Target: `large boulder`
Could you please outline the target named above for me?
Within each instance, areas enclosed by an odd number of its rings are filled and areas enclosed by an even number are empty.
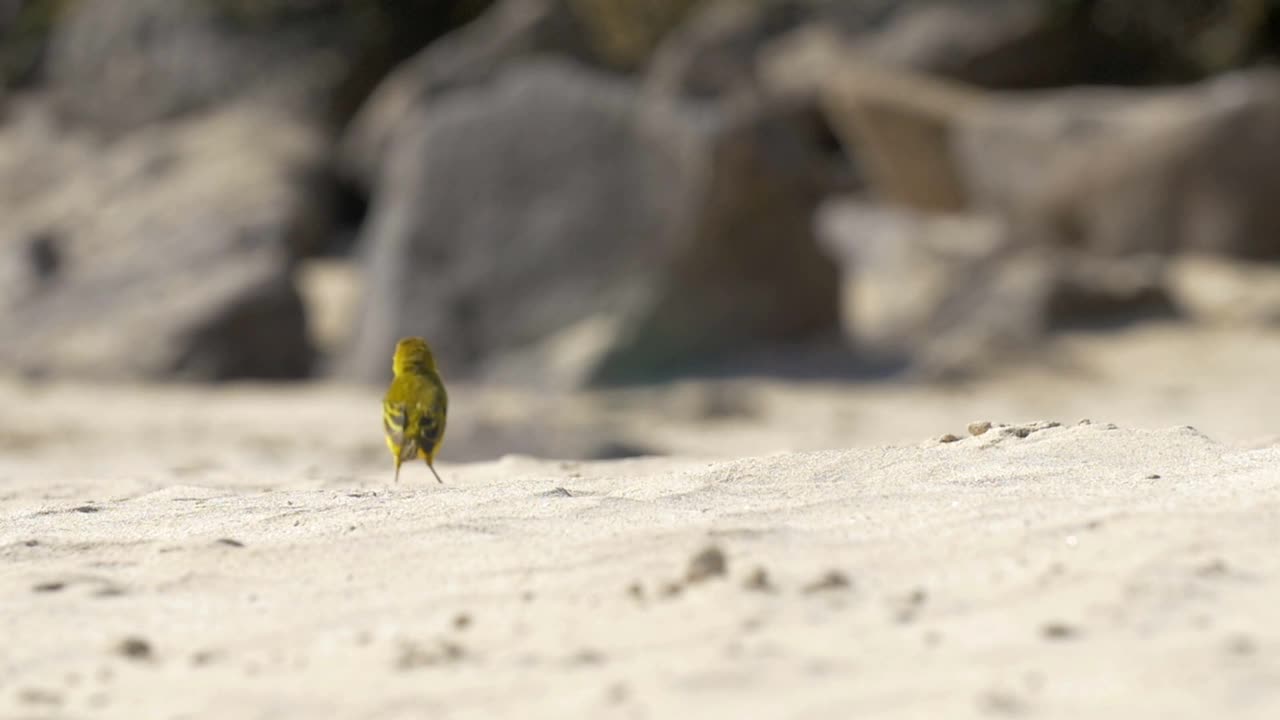
[[[83,134],[57,131],[39,107],[22,107],[0,133],[0,205],[5,211],[0,243],[0,365],[29,373],[105,379],[158,379],[296,378],[308,374],[313,356],[301,303],[293,282],[288,251],[308,166],[319,161],[324,145],[314,130],[277,114],[239,105],[105,144]]]
[[[561,0],[502,0],[473,22],[442,38],[396,68],[377,86],[352,120],[339,148],[339,163],[344,174],[355,184],[368,188],[376,184],[384,171],[388,150],[402,128],[414,128],[422,122],[421,115],[435,98],[452,91],[485,83],[512,61],[520,58],[550,54],[590,62],[595,56],[581,28]]]
[[[399,131],[373,201],[362,244],[368,255],[368,298],[347,368],[358,377],[376,381],[386,377],[389,350],[400,335],[421,334],[431,339],[450,375],[521,372],[527,379],[576,383],[639,380],[764,343],[802,339],[835,326],[835,271],[813,242],[810,217],[820,195],[807,148],[765,110],[661,100],[645,96],[628,83],[565,61],[545,60],[510,66],[486,85],[444,95],[419,114],[413,132]]]

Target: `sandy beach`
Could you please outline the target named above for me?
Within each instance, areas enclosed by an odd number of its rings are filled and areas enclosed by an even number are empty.
[[[482,388],[458,388],[455,456],[442,455],[443,486],[416,465],[394,486],[377,430],[377,389],[334,386],[137,387],[7,383],[0,460],[0,634],[0,716],[157,718],[664,717],[1274,717],[1280,705],[1280,448],[1266,437],[1270,411],[1259,402],[1234,408],[1223,398],[1267,397],[1265,376],[1227,367],[1249,356],[1227,351],[1205,354],[1201,373],[1160,372],[1125,359],[1173,355],[1177,344],[1206,341],[1168,329],[1112,339],[1078,375],[1076,395],[1016,373],[963,388],[755,384],[752,403],[717,420],[679,420],[688,397],[748,387],[742,380],[713,389],[690,384],[639,400],[566,398],[560,423],[567,434],[594,415],[632,444],[647,421],[659,455],[593,462],[499,451],[504,437],[519,436],[519,409],[550,402]],[[804,407],[829,409],[809,433],[794,420]],[[1260,366],[1276,351],[1263,339],[1243,334]],[[1058,417],[1015,415],[1059,397]],[[974,436],[960,417],[995,423]],[[1150,380],[1110,384],[1125,368]]]
[[[1280,2],[1096,0],[433,0],[0,0],[0,720],[197,720],[1050,718],[1054,720],[1280,719]],[[407,454],[422,450],[444,482],[416,459],[395,472],[384,432]]]

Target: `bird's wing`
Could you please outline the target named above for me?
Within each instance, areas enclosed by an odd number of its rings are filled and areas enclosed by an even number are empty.
[[[421,417],[414,440],[418,446],[428,453],[433,453],[443,436],[445,427],[445,407],[438,397],[421,406]]]
[[[385,402],[383,409],[384,428],[389,439],[398,449],[401,457],[412,457],[414,449],[414,439],[410,434],[410,413],[407,404],[396,402]]]

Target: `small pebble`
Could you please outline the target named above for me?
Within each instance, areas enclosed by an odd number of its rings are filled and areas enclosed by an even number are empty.
[[[1026,702],[1016,694],[1007,691],[993,690],[985,693],[980,697],[980,704],[988,713],[1000,715],[1025,715],[1029,709]]]
[[[803,592],[808,594],[849,588],[851,584],[847,576],[837,570],[831,570],[818,579],[809,584],[803,588]]]
[[[36,705],[61,705],[63,701],[62,695],[54,691],[41,688],[26,688],[19,692],[19,698],[20,702]]]
[[[1052,622],[1044,625],[1041,630],[1042,634],[1046,639],[1057,640],[1064,640],[1073,638],[1078,635],[1078,630],[1072,626],[1061,622]]]
[[[743,584],[744,588],[751,591],[764,592],[773,592],[775,589],[770,580],[764,567],[757,567],[745,580]]]
[[[977,422],[972,422],[966,427],[971,436],[979,436],[985,433],[991,429],[992,425],[991,421],[975,421]]]
[[[121,641],[117,647],[117,652],[128,658],[136,660],[148,660],[152,658],[153,652],[150,643],[142,637],[132,636]]]
[[[1246,656],[1253,655],[1257,650],[1257,644],[1249,635],[1237,635],[1228,639],[1227,646],[1228,653],[1238,656]]]
[[[960,438],[954,434],[948,433],[938,438],[938,442],[943,444],[956,442],[960,440]]]
[[[193,653],[190,658],[190,663],[194,666],[206,666],[213,662],[215,658],[215,653],[211,650],[201,650]]]
[[[690,584],[698,583],[711,578],[725,575],[727,571],[727,561],[723,551],[714,545],[710,545],[691,558],[686,574],[686,581]]]
[[[587,648],[583,648],[573,655],[570,659],[570,664],[575,665],[599,665],[603,663],[605,659],[603,654],[595,649]]]

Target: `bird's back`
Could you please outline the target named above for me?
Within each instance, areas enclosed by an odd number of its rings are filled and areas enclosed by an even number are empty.
[[[395,376],[384,399],[384,425],[393,450],[407,454],[417,449],[429,456],[433,455],[443,438],[447,408],[447,395],[438,374],[431,372],[408,372]]]

